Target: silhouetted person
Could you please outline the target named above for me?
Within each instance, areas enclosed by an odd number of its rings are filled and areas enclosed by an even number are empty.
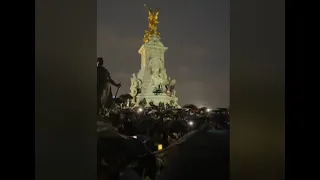
[[[103,66],[103,58],[101,57],[100,56],[97,60],[97,97],[98,114],[100,114],[103,112],[104,108],[104,107],[111,92],[111,84],[119,88],[121,85],[121,83],[115,83],[112,79],[108,70],[104,67]]]

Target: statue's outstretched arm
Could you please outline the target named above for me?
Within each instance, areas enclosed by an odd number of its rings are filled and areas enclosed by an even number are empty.
[[[106,75],[109,82],[114,86],[119,86],[119,84],[115,83],[116,82],[112,79],[110,74],[108,70],[106,69],[105,68],[106,72]]]
[[[114,86],[118,86],[118,85],[111,77],[110,75],[108,78],[110,83]]]

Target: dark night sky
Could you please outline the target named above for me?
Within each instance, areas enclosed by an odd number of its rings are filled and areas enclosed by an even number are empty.
[[[176,89],[180,105],[192,103],[199,106],[207,106],[212,108],[229,106],[229,92],[230,84],[229,80],[230,72],[229,33],[230,35],[229,16],[229,0],[119,0],[98,0],[98,56],[104,57],[105,61],[105,66],[110,72],[113,79],[117,82],[121,81],[123,85],[118,94],[129,93],[130,79],[131,75],[138,72],[140,68],[140,54],[137,52],[143,43],[142,39],[144,34],[144,30],[148,28],[148,23],[147,19],[148,13],[143,4],[147,5],[153,9],[158,8],[160,9],[159,17],[160,23],[158,27],[161,33],[161,41],[168,49],[165,55],[165,60],[168,77],[171,77],[177,80]]]

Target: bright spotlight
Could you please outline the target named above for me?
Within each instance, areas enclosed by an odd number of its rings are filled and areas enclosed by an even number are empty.
[[[135,139],[137,139],[137,136],[131,136]]]
[[[189,121],[188,125],[189,124],[191,126],[194,124],[193,121]]]
[[[212,110],[208,108],[209,109],[206,109],[207,112],[211,112]]]
[[[139,107],[138,112],[142,112],[143,110],[144,109],[140,108]]]

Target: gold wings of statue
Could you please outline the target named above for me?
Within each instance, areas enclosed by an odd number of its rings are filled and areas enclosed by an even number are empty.
[[[159,13],[159,9],[155,9],[157,10],[154,12],[152,12],[152,9],[148,7],[148,6],[144,4],[144,5],[148,10],[148,18],[149,24],[148,26],[149,28],[150,29],[145,31],[144,40],[145,43],[149,42],[151,35],[155,34],[155,35],[159,36],[160,34],[157,29],[159,27],[157,27],[159,23],[159,19],[158,17]]]

